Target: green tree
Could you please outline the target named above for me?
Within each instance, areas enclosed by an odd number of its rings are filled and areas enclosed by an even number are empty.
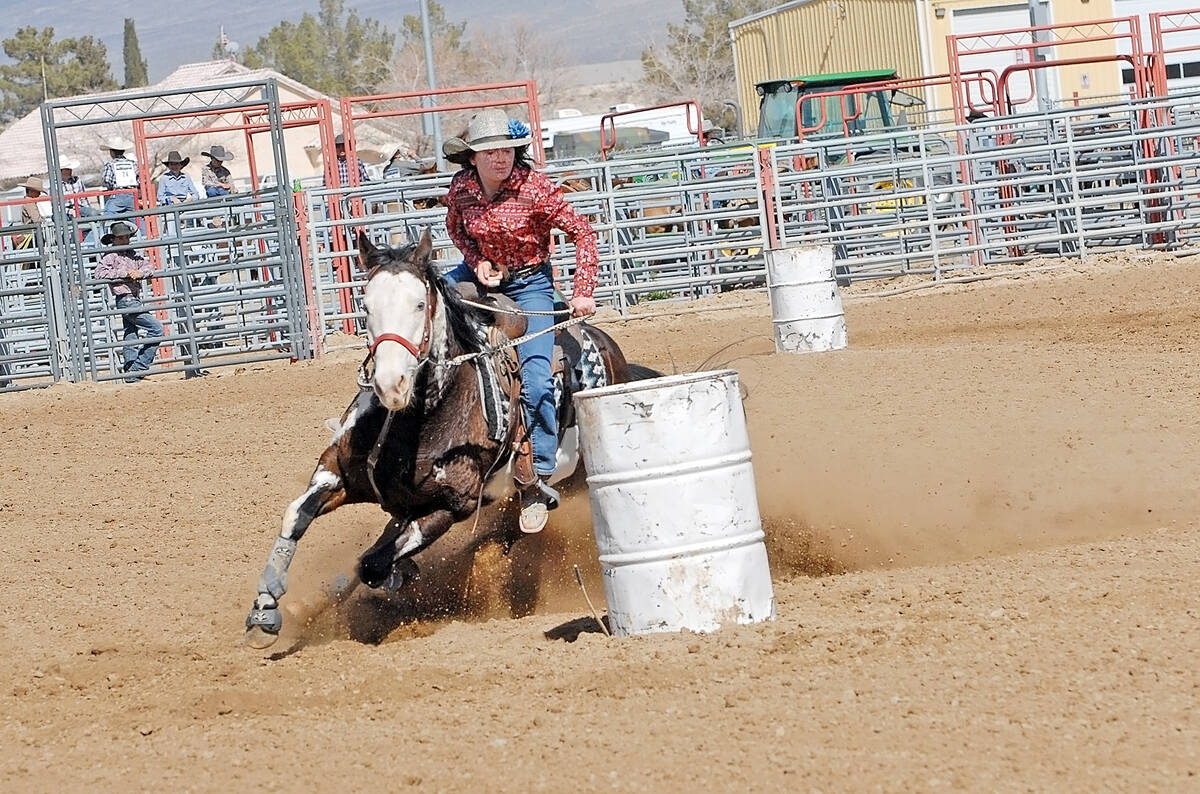
[[[307,13],[298,22],[282,21],[244,52],[244,64],[252,68],[268,67],[332,96],[373,94],[389,79],[390,65],[395,46],[395,36],[376,20],[360,17],[355,10],[346,11],[344,0],[321,0],[317,17]]]
[[[117,85],[111,74],[111,69],[105,45],[90,36],[55,40],[53,28],[37,28],[28,26],[18,29],[12,37],[3,40],[0,45],[12,63],[0,66],[0,117],[7,121],[23,116],[45,100],[115,89]]]
[[[142,58],[139,42],[135,28],[133,18],[124,18],[123,58],[124,62],[124,81],[123,88],[143,87],[149,84],[147,62]]]
[[[657,100],[697,99],[701,104],[707,118],[720,119],[726,114],[725,101],[736,99],[736,86],[728,26],[734,19],[765,10],[778,4],[775,0],[683,0],[684,20],[682,25],[668,25],[667,43],[662,47],[652,47],[642,52],[643,83],[655,94]]]
[[[464,49],[464,37],[467,25],[465,21],[458,23],[452,23],[447,20],[444,7],[435,0],[428,0],[428,9],[431,31],[431,37],[447,50],[460,51]],[[421,16],[417,15],[405,15],[402,20],[402,46],[414,45],[423,48],[424,41]]]

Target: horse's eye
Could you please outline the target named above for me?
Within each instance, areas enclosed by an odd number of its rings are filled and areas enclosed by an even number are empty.
[[[424,310],[426,306],[425,302],[423,301],[422,301],[417,304],[417,309],[420,310]]]

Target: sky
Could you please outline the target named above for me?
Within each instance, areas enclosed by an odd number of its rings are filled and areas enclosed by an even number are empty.
[[[251,45],[282,19],[297,20],[306,12],[316,13],[319,0],[275,0],[269,3],[248,3],[243,0],[157,0],[152,3],[117,3],[106,0],[61,0],[57,2],[0,0],[0,38],[8,38],[21,26],[54,27],[57,37],[94,35],[106,44],[115,79],[122,80],[123,18],[133,17],[152,82],[161,79],[181,64],[208,60],[223,25],[226,36],[242,45]],[[499,29],[516,20],[543,23],[560,47],[566,64],[600,63],[637,58],[643,49],[664,37],[667,22],[676,22],[683,16],[681,0],[525,0],[518,4],[493,0],[439,0],[451,21],[467,20],[467,34]],[[404,15],[419,15],[419,0],[347,0],[347,6],[358,10],[360,16],[374,18],[395,31]]]

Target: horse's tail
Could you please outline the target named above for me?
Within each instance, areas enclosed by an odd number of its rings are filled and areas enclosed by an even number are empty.
[[[630,381],[637,381],[662,377],[662,373],[649,367],[633,363],[627,363],[626,368]]]

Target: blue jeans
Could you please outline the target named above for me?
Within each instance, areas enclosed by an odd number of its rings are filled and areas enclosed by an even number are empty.
[[[134,211],[134,196],[130,193],[120,193],[112,195],[106,197],[103,210],[103,215],[110,215]]]
[[[206,197],[213,197],[225,195],[230,195],[230,191],[221,187],[209,186],[205,188]]]
[[[162,338],[164,330],[162,325],[149,311],[145,310],[140,300],[132,295],[121,295],[116,298],[116,309],[122,313],[123,333],[123,341],[129,343],[139,338],[139,331],[144,331],[148,337]],[[156,339],[139,346],[130,343],[123,347],[124,370],[133,372],[149,370],[157,349],[162,339]]]
[[[86,204],[81,203],[76,207],[72,207],[72,211],[77,210],[77,218],[80,227],[87,229],[81,244],[89,247],[94,245],[95,241],[99,236],[96,229],[96,224],[89,224],[84,227],[83,218],[99,217],[101,213],[95,208]]]
[[[517,351],[521,369],[522,390],[521,396],[532,447],[535,471],[540,477],[548,477],[555,471],[558,444],[557,431],[557,417],[552,376],[551,360],[553,355],[554,335],[546,333],[518,346]],[[555,291],[550,264],[533,274],[502,284],[497,290],[513,300],[524,310],[548,312],[554,309]],[[463,262],[442,276],[447,283],[454,284],[469,280],[477,280],[473,270]],[[529,315],[527,334],[542,331],[553,325],[555,317],[548,315]]]

